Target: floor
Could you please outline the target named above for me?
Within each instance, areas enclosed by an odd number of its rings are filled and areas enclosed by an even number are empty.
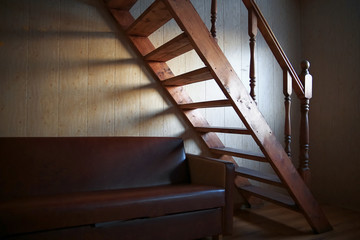
[[[223,240],[247,239],[267,239],[306,240],[310,239],[315,240],[327,239],[360,240],[360,212],[356,212],[336,207],[327,206],[323,206],[323,210],[335,230],[320,234],[313,234],[305,218],[299,213],[270,204],[266,204],[264,207],[257,209],[248,209],[236,210],[234,218],[234,230],[232,236],[223,237]]]

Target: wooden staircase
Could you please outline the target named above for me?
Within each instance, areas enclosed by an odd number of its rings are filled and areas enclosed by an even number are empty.
[[[236,167],[236,171],[242,184],[238,184],[239,191],[246,196],[255,196],[294,210],[303,214],[315,232],[319,233],[331,230],[331,226],[311,193],[281,145],[276,139],[272,131],[259,111],[255,102],[248,93],[223,53],[189,0],[157,0],[135,20],[129,11],[137,0],[105,0],[106,5],[138,54],[143,58],[148,69],[156,80],[162,84],[173,104],[181,109],[187,122],[198,132],[210,150],[215,156],[235,162],[231,156],[269,163],[272,167],[276,175],[256,171],[239,166]],[[244,124],[245,128],[231,128],[211,126],[201,114],[198,108],[213,108],[216,107],[232,107]],[[227,99],[199,102],[193,102],[182,86],[188,84],[214,79]],[[204,63],[205,67],[177,76],[173,74],[166,62],[193,49]],[[226,147],[217,136],[215,132],[238,134],[251,136],[259,147],[263,154],[256,154],[238,149]],[[173,39],[156,49],[147,37],[173,18],[183,32]],[[284,188],[290,195],[286,195],[251,185],[246,179],[251,179]]]

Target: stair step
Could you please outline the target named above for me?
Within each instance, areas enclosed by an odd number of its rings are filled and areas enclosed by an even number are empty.
[[[187,37],[185,33],[183,33],[156,49],[145,56],[144,59],[148,61],[152,61],[165,62],[169,60],[185,53],[193,49],[193,48]]]
[[[207,108],[222,107],[231,106],[231,104],[229,100],[225,99],[223,100],[217,100],[213,101],[199,102],[184,104],[179,104],[179,107],[184,110],[188,110],[200,108]]]
[[[235,168],[235,173],[238,175],[255,180],[270,184],[283,187],[283,185],[281,181],[276,175],[268,173],[258,171],[251,169],[238,166],[236,167]]]
[[[144,13],[137,19],[135,21],[127,30],[126,32],[128,35],[135,36],[147,37],[150,35],[166,23],[171,19],[172,19],[172,16],[165,5],[162,1],[156,1],[147,9],[146,9]]]
[[[138,1],[136,0],[110,0],[106,1],[107,6],[112,9],[117,9],[125,11],[129,11],[133,5]]]
[[[245,128],[239,128],[221,127],[217,127],[213,126],[211,127],[195,127],[195,130],[199,132],[218,132],[225,133],[240,134],[244,134],[248,135],[251,134],[249,130]]]
[[[218,45],[209,35],[208,29],[192,5],[190,1],[172,0],[156,0],[136,21],[127,9],[133,4],[136,0],[104,0],[112,7],[110,10],[122,29],[126,29],[125,34],[129,39],[135,49],[143,57],[156,49],[147,37],[171,19],[175,19],[182,31],[186,33],[201,60],[209,69],[214,79],[216,79],[225,95],[231,97],[231,100],[215,101],[204,103],[183,104],[180,108],[187,109],[192,109],[200,107],[214,107],[227,106],[232,106],[243,122],[251,130],[252,136],[265,154],[273,167],[282,177],[284,184],[294,200],[288,197],[279,195],[247,185],[249,182],[244,181],[246,186],[242,187],[242,191],[250,193],[244,195],[255,195],[290,208],[296,209],[295,202],[299,207],[314,231],[319,233],[331,230],[331,226],[324,215],[321,209],[281,146],[275,139],[270,128],[256,107],[252,107],[253,102],[246,89]],[[165,62],[154,62],[144,61],[156,80],[163,80],[175,77]],[[212,151],[221,155],[237,156],[250,159],[266,161],[265,157],[242,152],[229,148],[213,148]],[[166,92],[174,103],[191,103],[191,99],[183,88],[168,87]],[[208,126],[209,124],[199,111],[183,111],[184,115],[193,126]],[[224,146],[215,132],[200,135],[208,146]],[[256,6],[249,6],[251,1],[243,1],[249,10],[253,11],[252,16],[256,15],[263,28],[268,28],[266,21],[264,21],[261,13]]]
[[[263,199],[293,210],[298,211],[299,211],[299,209],[293,199],[289,196],[271,190],[251,185],[250,186],[246,186],[238,187],[239,191],[244,191],[250,194]]]
[[[206,67],[205,67],[177,76],[163,81],[162,84],[166,86],[181,86],[189,84],[198,82],[203,81],[209,80],[213,78],[208,68]]]
[[[225,148],[210,148],[211,152],[218,154],[224,155],[228,155],[238,157],[247,159],[252,160],[264,162],[268,162],[266,158],[262,155],[257,154],[246,151],[245,151],[238,149],[227,147],[223,147]]]

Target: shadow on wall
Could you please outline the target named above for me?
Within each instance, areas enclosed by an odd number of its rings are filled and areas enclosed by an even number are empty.
[[[74,0],[54,1],[42,0],[30,3],[26,1],[1,1],[1,27],[2,31],[0,51],[0,71],[3,77],[0,83],[0,136],[96,136],[134,135],[157,136],[180,136],[185,139],[194,137],[178,119],[179,112],[163,99],[163,92],[146,72],[142,64],[126,44],[124,37],[119,33],[110,15],[99,0],[78,1]],[[199,138],[196,143],[186,144],[190,152],[198,152]]]

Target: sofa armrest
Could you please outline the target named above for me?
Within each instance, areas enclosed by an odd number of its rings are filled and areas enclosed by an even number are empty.
[[[225,205],[223,217],[224,227],[224,234],[229,235],[232,233],[233,223],[233,207],[235,171],[235,165],[231,162],[216,159],[189,154],[187,154],[187,158],[189,163],[191,182],[195,184],[200,184],[216,186],[225,188]]]

